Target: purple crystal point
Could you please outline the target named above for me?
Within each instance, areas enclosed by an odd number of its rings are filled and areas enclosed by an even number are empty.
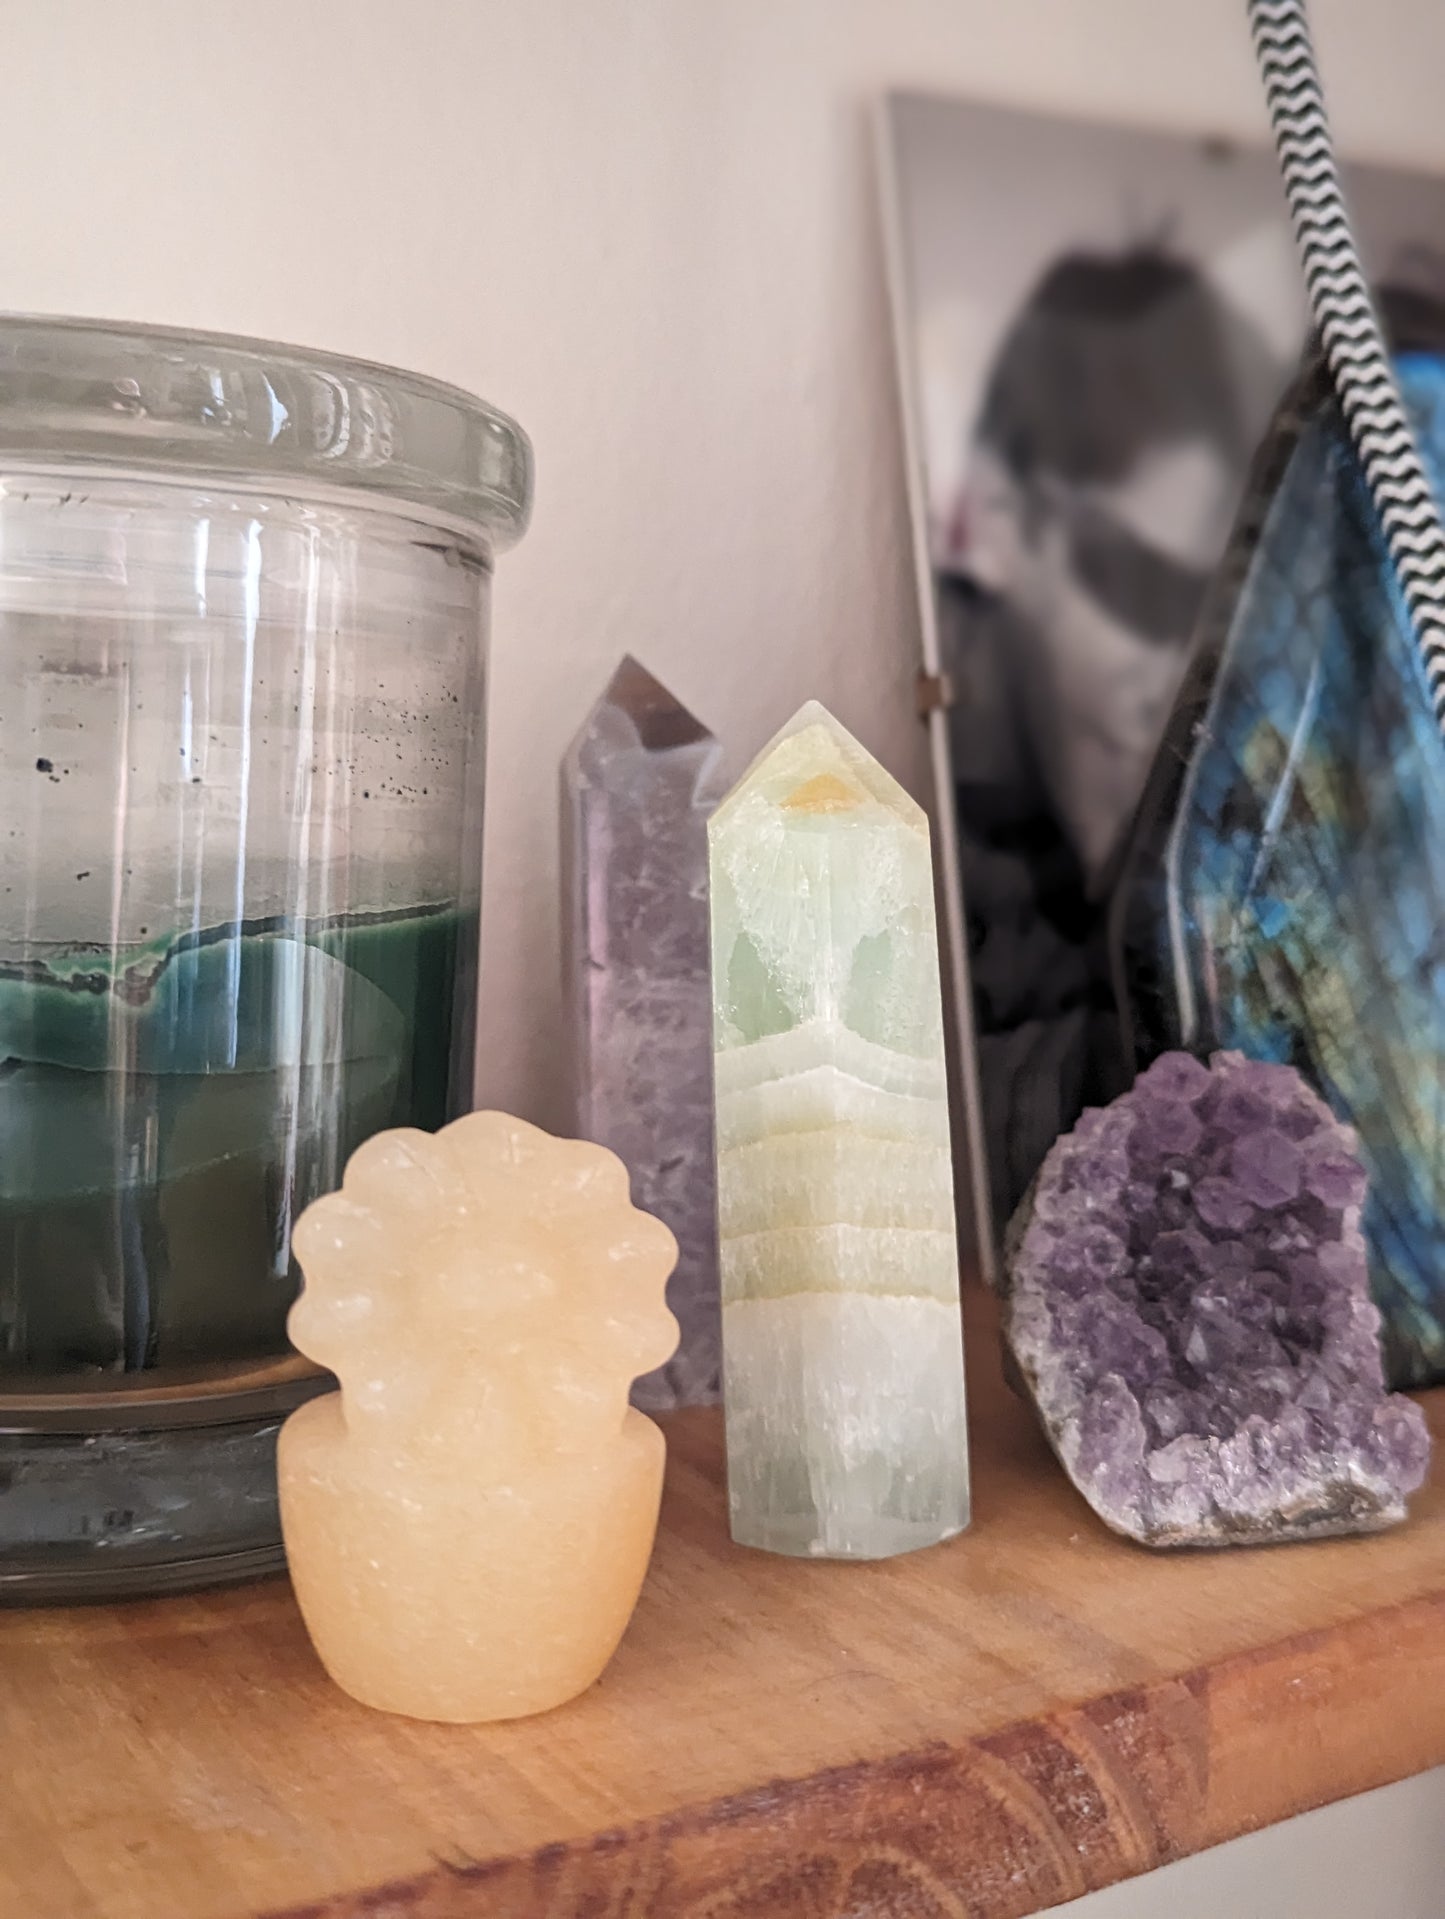
[[[1302,1156],[1297,1145],[1280,1130],[1262,1130],[1249,1133],[1234,1144],[1229,1155],[1230,1173],[1236,1190],[1255,1206],[1266,1209],[1281,1207],[1297,1197],[1300,1188]]]
[[[1419,1407],[1384,1391],[1378,1312],[1371,1300],[1359,1216],[1366,1186],[1354,1139],[1293,1069],[1220,1052],[1210,1064],[1167,1053],[1104,1113],[1088,1113],[1051,1151],[1010,1233],[1004,1331],[1052,1444],[1077,1487],[1112,1528],[1153,1546],[1253,1543],[1377,1529],[1399,1521],[1427,1466],[1430,1439]]]
[[[646,1411],[715,1400],[719,1393],[720,1333],[715,1203],[706,821],[723,793],[718,740],[632,657],[625,657],[565,757],[562,766],[564,983],[570,1016],[577,1131],[619,1154],[631,1173],[634,1202],[672,1227],[680,1254],[667,1294],[682,1333],[674,1359],[637,1382],[632,1397]]]

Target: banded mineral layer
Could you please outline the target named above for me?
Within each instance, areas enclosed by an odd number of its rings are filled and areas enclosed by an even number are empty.
[[[800,1555],[873,1558],[935,1543],[968,1523],[968,1480],[957,1259],[936,928],[927,822],[920,808],[823,708],[810,702],[764,751],[710,822],[718,1188],[730,1508],[733,1535],[740,1543]]]

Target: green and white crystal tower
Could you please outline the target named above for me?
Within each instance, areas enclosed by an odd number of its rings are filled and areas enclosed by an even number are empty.
[[[738,1543],[793,1555],[872,1559],[935,1543],[962,1530],[969,1518],[962,1337],[937,936],[927,819],[920,808],[822,706],[809,702],[764,750],[709,821],[722,1317],[731,1530]]]

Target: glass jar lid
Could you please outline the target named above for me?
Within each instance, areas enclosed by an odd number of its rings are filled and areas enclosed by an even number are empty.
[[[247,338],[82,319],[0,315],[0,467],[84,467],[262,482],[283,490],[309,491],[318,486],[362,491],[480,529],[492,551],[508,546],[525,530],[532,498],[532,455],[527,437],[515,422],[457,387],[397,369]]]

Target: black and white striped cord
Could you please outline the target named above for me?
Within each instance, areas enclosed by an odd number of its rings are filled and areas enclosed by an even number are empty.
[[[1348,217],[1303,0],[1247,0],[1249,17],[1310,301],[1338,398],[1369,486],[1411,618],[1437,721],[1445,733],[1445,529],[1404,403]]]

